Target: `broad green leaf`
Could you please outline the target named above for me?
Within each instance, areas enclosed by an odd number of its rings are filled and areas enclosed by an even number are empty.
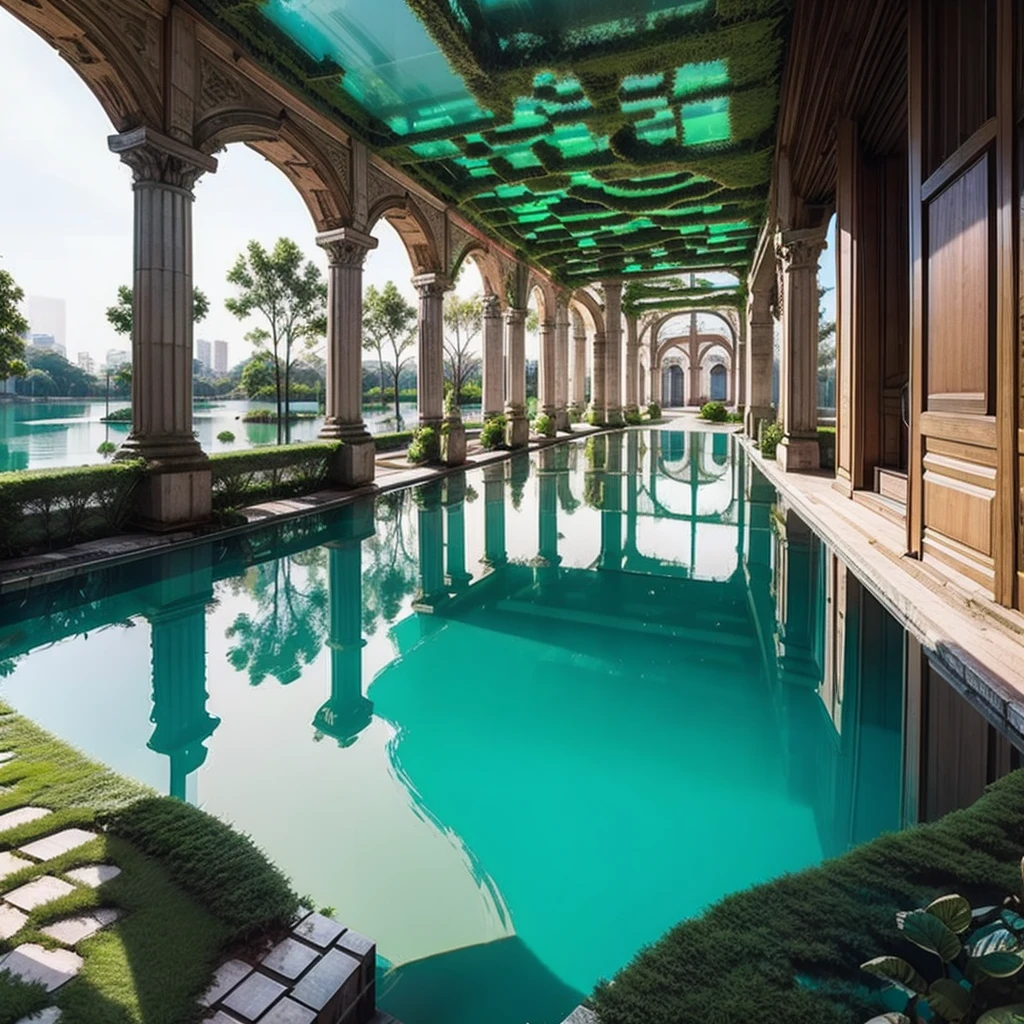
[[[966,899],[956,894],[951,894],[935,900],[926,908],[926,912],[938,918],[954,933],[963,933],[970,927],[972,919],[970,904]]]
[[[1000,922],[982,929],[972,935],[968,950],[969,956],[980,958],[988,954],[1010,952],[1018,950],[1020,944],[1018,938]]]
[[[1014,911],[1005,908],[1000,915],[1001,921],[1009,928],[1015,932],[1019,932],[1024,930],[1024,917]]]
[[[972,919],[976,921],[990,916],[996,913],[1000,908],[997,906],[989,905],[972,909]]]
[[[1011,952],[997,952],[974,958],[969,962],[976,964],[984,974],[998,978],[1009,977],[1019,972],[1024,965],[1024,960],[1019,953]]]
[[[882,956],[873,959],[861,965],[861,969],[868,973],[892,983],[910,994],[922,994],[927,991],[927,984],[924,978],[906,961],[901,958],[893,956]]]
[[[911,1019],[903,1014],[896,1012],[890,1012],[875,1017],[864,1024],[912,1024]]]
[[[1016,1004],[1008,1006],[989,1010],[978,1019],[977,1024],[1024,1024],[1024,1004]]]
[[[963,1019],[970,1008],[971,997],[968,991],[951,979],[939,979],[930,985],[927,996],[929,1004],[938,1015],[949,1022],[957,1022]]]
[[[937,917],[924,910],[918,910],[897,915],[897,923],[907,939],[924,949],[935,954],[944,962],[952,961],[958,956],[962,948],[959,938]]]

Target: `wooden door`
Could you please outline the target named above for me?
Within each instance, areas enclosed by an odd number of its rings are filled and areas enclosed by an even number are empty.
[[[1012,604],[1015,589],[1016,391],[1012,216],[1012,0],[913,0],[910,21],[910,149],[912,306],[909,550],[926,560],[945,563],[986,588],[1000,602]]]

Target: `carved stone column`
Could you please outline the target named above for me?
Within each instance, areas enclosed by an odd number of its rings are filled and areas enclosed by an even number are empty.
[[[418,327],[418,413],[420,426],[431,426],[439,431],[443,417],[444,389],[444,359],[443,302],[445,293],[450,287],[449,281],[441,274],[432,273],[415,276],[412,281],[419,294]]]
[[[145,127],[109,137],[108,146],[132,169],[134,178],[134,247],[132,361],[132,428],[117,457],[146,459],[150,472],[138,491],[137,508],[141,522],[164,529],[208,518],[211,511],[211,475],[208,461],[193,432],[192,397],[193,333],[192,225],[193,187],[200,174],[217,169],[215,159]]]
[[[571,403],[574,417],[578,418],[582,416],[586,405],[586,331],[581,315],[574,310],[572,314],[572,339],[573,349]]]
[[[543,320],[539,325],[538,403],[539,412],[552,418],[554,424],[555,406],[556,357],[555,330],[555,320]]]
[[[776,236],[776,248],[782,276],[782,342],[780,376],[780,407],[784,436],[777,450],[777,459],[784,470],[816,470],[821,466],[817,433],[818,259],[825,245],[824,228],[783,231]]]
[[[484,301],[483,327],[482,384],[483,419],[486,420],[501,413],[504,406],[504,388],[503,323],[500,301],[496,295],[486,295]]]
[[[635,414],[639,412],[638,391],[639,356],[638,327],[636,316],[626,316],[625,379],[625,413],[630,414]]]
[[[652,363],[650,370],[650,379],[649,383],[650,401],[656,403],[660,406],[662,402],[662,376],[663,370],[660,364]]]
[[[761,421],[774,421],[775,413],[772,401],[772,390],[774,366],[774,323],[770,309],[770,288],[763,286],[753,286],[748,299],[746,313],[747,337],[745,430],[748,437],[756,439]]]
[[[373,482],[375,447],[362,416],[362,312],[363,266],[367,253],[378,245],[376,239],[347,226],[318,235],[316,241],[328,254],[328,296],[326,362],[326,418],[320,433],[321,438],[343,441],[332,475],[337,482],[347,486],[359,486]]]
[[[690,313],[690,327],[688,351],[689,365],[687,385],[688,397],[684,399],[685,404],[698,408],[701,404],[701,374],[697,322],[697,313]]]
[[[526,311],[522,309],[508,309],[505,316],[506,336],[506,345],[508,356],[508,374],[505,410],[508,419],[507,436],[506,441],[510,448],[517,448],[526,445],[529,437],[529,426],[526,415],[525,352],[525,325]]]
[[[604,299],[605,333],[605,407],[604,423],[611,426],[617,426],[623,424],[622,407],[622,316],[621,305],[622,283],[617,281],[607,281],[600,283]]]
[[[569,385],[569,314],[567,298],[561,294],[556,298],[555,319],[555,424],[558,431],[570,431],[569,415],[567,410]]]
[[[591,399],[589,409],[590,417],[596,425],[605,423],[606,407],[606,362],[607,348],[605,332],[601,331],[595,331],[592,341],[591,376]]]
[[[736,340],[736,355],[731,382],[731,392],[736,408],[742,410],[746,405],[746,367],[748,355],[747,340],[747,328],[746,319],[741,316],[738,328]]]

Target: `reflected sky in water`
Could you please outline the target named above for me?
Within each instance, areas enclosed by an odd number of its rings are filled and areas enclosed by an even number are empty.
[[[899,687],[885,679],[851,682],[840,695],[821,667],[820,637],[807,636],[807,657],[795,671],[793,626],[780,664],[779,569],[785,561],[791,589],[802,571],[801,601],[819,604],[824,550],[816,540],[792,555],[772,516],[774,495],[727,435],[649,430],[599,436],[507,460],[341,509],[80,578],[0,603],[0,695],[47,728],[118,770],[197,803],[251,834],[294,880],[350,926],[373,936],[390,967],[380,979],[381,1005],[408,1024],[557,1024],[594,985],[669,927],[732,890],[817,862],[898,822]]]

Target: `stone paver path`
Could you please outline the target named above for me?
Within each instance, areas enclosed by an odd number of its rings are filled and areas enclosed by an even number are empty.
[[[0,939],[8,939],[14,936],[24,925],[27,920],[27,915],[13,907],[0,903]]]
[[[25,867],[30,866],[31,862],[10,852],[4,851],[0,853],[0,880],[20,870]]]
[[[208,1007],[212,1006],[222,998],[243,979],[252,972],[252,968],[247,964],[239,960],[229,960],[220,966],[215,974],[213,983],[199,1001],[201,1005]]]
[[[99,864],[90,865],[65,872],[66,876],[78,884],[92,888],[95,888],[121,874],[121,869],[114,865]]]
[[[235,1013],[246,1022],[257,1022],[267,1010],[281,995],[287,991],[287,987],[262,974],[254,972],[239,985],[222,1001],[224,1007]]]
[[[120,915],[117,910],[110,908],[101,908],[84,914],[59,920],[39,930],[64,945],[73,946],[80,941],[94,934],[102,928],[117,920]]]
[[[44,808],[28,806],[12,810],[0,815],[0,833],[39,819],[51,814],[51,810]]]
[[[50,860],[74,849],[95,838],[97,834],[78,828],[70,828],[55,833],[20,847],[19,852],[40,861]]]
[[[3,900],[24,911],[31,911],[37,907],[66,895],[74,890],[73,886],[62,880],[49,875],[44,875],[4,895]]]
[[[0,959],[0,968],[5,969],[29,983],[36,982],[41,983],[49,993],[59,987],[77,974],[84,962],[80,956],[68,950],[60,950],[48,951],[36,944],[23,944]]]

